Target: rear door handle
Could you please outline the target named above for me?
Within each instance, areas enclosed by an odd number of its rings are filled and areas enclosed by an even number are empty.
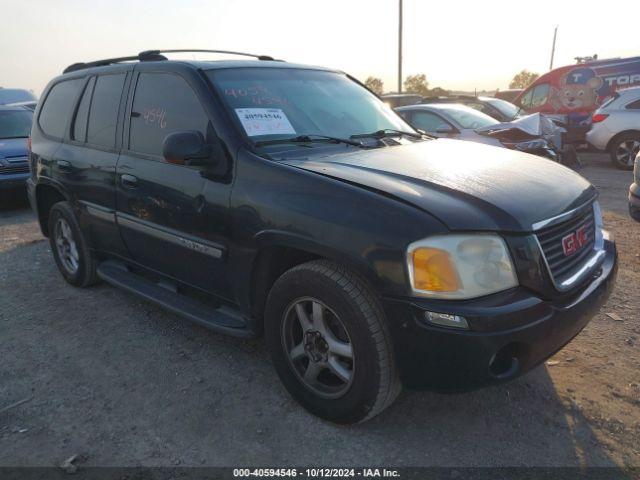
[[[122,174],[120,177],[122,185],[129,188],[136,188],[138,185],[138,179],[134,176],[127,174]]]
[[[58,160],[57,159],[56,164],[59,170],[62,172],[68,173],[72,171],[72,166],[70,162],[63,160]]]

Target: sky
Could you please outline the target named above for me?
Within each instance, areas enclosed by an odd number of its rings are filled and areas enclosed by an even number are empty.
[[[3,21],[0,31],[0,86],[28,88],[40,95],[47,82],[72,63],[116,56],[134,55],[143,50],[162,48],[206,48],[266,54],[292,62],[326,66],[346,71],[362,80],[371,75],[382,78],[386,92],[397,88],[397,42],[398,0],[154,0],[0,0]],[[575,56],[598,54],[600,58],[640,55],[640,0],[619,0],[609,5],[601,0],[481,0],[454,0],[442,1],[404,0],[404,75],[425,73],[431,87],[471,91],[506,89],[514,74],[523,69],[543,73],[548,70],[554,27],[559,25],[554,66],[573,64]]]

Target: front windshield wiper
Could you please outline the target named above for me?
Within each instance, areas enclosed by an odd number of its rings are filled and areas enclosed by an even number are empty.
[[[291,143],[310,143],[322,141],[333,143],[342,143],[362,148],[364,148],[363,144],[359,142],[348,139],[341,138],[316,134],[306,134],[304,135],[300,135],[296,137],[268,140],[264,140],[256,142],[255,145],[259,147],[261,146]]]
[[[376,130],[375,132],[351,135],[350,139],[365,138],[383,138],[393,136],[404,135],[409,136],[415,138],[422,139],[423,135],[419,133],[410,132],[399,130],[391,129],[386,129]]]

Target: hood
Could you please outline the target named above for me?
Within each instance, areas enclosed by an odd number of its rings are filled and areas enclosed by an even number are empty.
[[[28,155],[27,142],[27,138],[10,138],[6,139],[0,139],[0,159],[14,157],[25,157]]]
[[[439,139],[399,146],[367,150],[361,150],[319,158],[281,160],[286,164],[359,185],[411,204],[433,215],[452,230],[470,230],[528,232],[533,224],[577,207],[596,197],[596,190],[588,181],[568,168],[543,158],[512,150],[458,140]]]

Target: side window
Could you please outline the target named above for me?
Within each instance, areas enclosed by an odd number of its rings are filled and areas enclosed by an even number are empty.
[[[628,104],[625,108],[628,109],[636,110],[640,110],[640,99],[638,99]]]
[[[533,88],[530,88],[521,98],[519,102],[520,106],[526,109],[531,107],[531,100],[533,92]]]
[[[87,84],[84,91],[78,107],[72,128],[72,139],[82,142],[86,141],[87,123],[91,99],[95,82],[95,77],[92,77]]]
[[[40,112],[38,120],[39,125],[43,132],[48,135],[60,139],[64,137],[65,129],[67,125],[75,103],[79,91],[84,81],[83,77],[78,79],[68,80],[60,82],[54,85],[47,96]]]
[[[430,112],[420,111],[414,111],[412,118],[412,124],[413,126],[423,130],[433,132],[437,131],[441,127],[448,125],[442,118],[437,115]]]
[[[547,102],[549,91],[549,84],[547,83],[536,85],[532,91],[531,102],[531,107],[534,108],[539,107],[543,105]]]
[[[132,109],[129,142],[129,149],[135,152],[162,156],[162,145],[166,136],[176,131],[193,130],[200,131],[206,139],[209,120],[195,93],[183,78],[175,74],[153,73],[143,73],[138,77]]]
[[[88,120],[86,140],[88,144],[102,146],[111,148],[115,146],[115,137],[118,111],[126,74],[114,74],[110,75],[99,76],[96,81]]]

